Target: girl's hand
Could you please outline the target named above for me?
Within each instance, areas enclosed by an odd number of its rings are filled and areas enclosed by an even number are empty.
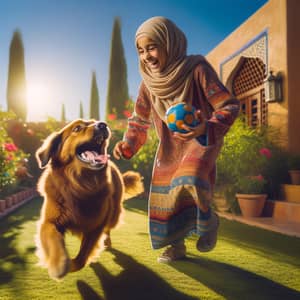
[[[122,148],[125,143],[124,141],[120,141],[118,142],[117,142],[113,150],[113,155],[118,161],[122,156]]]
[[[188,132],[186,133],[174,132],[173,136],[183,141],[188,141],[192,139],[205,134],[206,132],[206,123],[204,118],[200,110],[197,110],[196,112],[196,116],[200,123],[199,125],[194,127],[190,127],[184,124],[183,126],[182,124],[182,129],[186,130]]]

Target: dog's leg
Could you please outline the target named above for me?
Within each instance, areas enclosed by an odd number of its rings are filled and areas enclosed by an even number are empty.
[[[112,248],[112,244],[110,236],[110,230],[107,229],[103,232],[105,233],[105,237],[103,243],[104,250],[110,250]]]
[[[87,262],[91,260],[92,256],[94,256],[97,251],[100,247],[99,242],[99,240],[103,232],[104,227],[102,224],[102,226],[93,231],[86,233],[83,234],[80,249],[78,254],[75,258],[71,260],[70,268],[70,272],[74,272],[79,270],[83,268]]]
[[[63,234],[58,231],[57,230],[54,224],[46,221],[40,224],[39,236],[40,242],[39,249],[40,253],[40,257],[44,258],[44,263],[48,268],[48,272],[50,276],[55,279],[59,279],[66,275],[69,270],[69,259],[64,242],[64,238]]]

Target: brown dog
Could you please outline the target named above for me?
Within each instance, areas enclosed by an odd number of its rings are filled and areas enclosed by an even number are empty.
[[[99,253],[101,236],[105,237],[104,246],[111,246],[109,233],[118,223],[122,208],[122,200],[135,196],[144,191],[142,179],[139,173],[129,171],[122,175],[115,164],[109,158],[107,151],[110,135],[110,131],[105,122],[97,122],[93,120],[87,121],[79,119],[72,122],[59,131],[49,136],[38,150],[36,156],[41,168],[46,168],[41,177],[38,184],[38,189],[44,200],[38,227],[37,242],[38,254],[41,264],[48,268],[49,275],[53,278],[59,279],[67,274],[81,269]],[[67,230],[81,238],[81,246],[78,254],[74,259],[70,259],[65,246],[64,235]]]

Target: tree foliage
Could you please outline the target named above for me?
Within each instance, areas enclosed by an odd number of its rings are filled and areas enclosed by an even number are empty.
[[[26,100],[26,85],[25,72],[24,53],[24,49],[21,34],[19,31],[15,31],[12,38],[10,46],[9,59],[8,78],[7,87],[7,108],[15,113],[17,117],[26,122],[27,111]]]
[[[100,119],[99,102],[99,94],[96,79],[96,75],[94,71],[92,74],[92,77],[91,91],[90,102],[90,118],[92,118],[98,120]]]
[[[124,119],[124,113],[126,102],[129,98],[127,78],[127,68],[121,36],[121,26],[119,18],[115,18],[113,28],[112,34],[110,56],[109,73],[108,90],[106,106],[106,117],[111,114],[115,114],[117,119]]]
[[[79,116],[79,118],[84,119],[84,115],[83,106],[82,102],[80,101]]]
[[[62,105],[61,118],[61,122],[66,122],[65,106],[63,103]]]

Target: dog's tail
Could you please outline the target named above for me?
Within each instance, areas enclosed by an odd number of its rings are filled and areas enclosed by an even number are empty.
[[[128,171],[123,174],[122,174],[125,187],[125,191],[124,200],[126,200],[134,197],[144,192],[144,189],[143,178],[140,173],[132,171]]]

